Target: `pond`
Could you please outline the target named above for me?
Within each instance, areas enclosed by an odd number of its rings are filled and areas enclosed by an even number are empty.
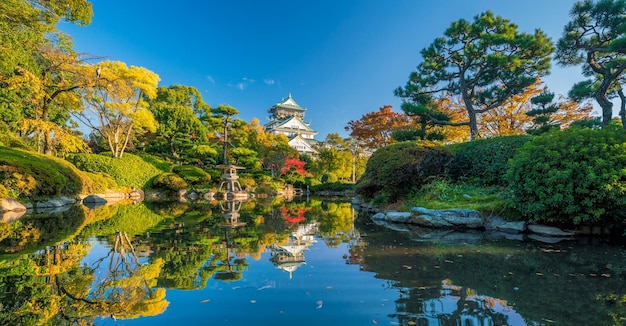
[[[625,283],[626,252],[621,244],[594,238],[583,238],[550,243],[501,234],[474,232],[464,233],[372,223],[368,216],[358,216],[348,202],[308,198],[292,202],[259,199],[242,202],[186,203],[124,203],[92,209],[78,204],[61,213],[27,215],[12,223],[0,225],[0,325],[275,325],[279,324],[326,325],[621,325],[626,323]]]

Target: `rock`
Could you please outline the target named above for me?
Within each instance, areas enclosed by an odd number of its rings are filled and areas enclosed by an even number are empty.
[[[26,206],[11,198],[5,198],[0,201],[0,211],[4,212],[9,211],[26,211]]]
[[[104,196],[105,195],[97,194],[93,194],[95,195],[90,195],[86,197],[83,199],[83,203],[101,203],[103,204],[107,202],[107,201]]]
[[[484,220],[481,214],[474,210],[455,209],[439,210],[432,210],[420,207],[415,207],[411,209],[411,222],[419,225],[437,228],[447,227],[467,229],[476,229],[484,227]]]
[[[65,203],[62,201],[58,199],[51,199],[46,201],[40,202],[36,202],[35,205],[36,208],[52,208],[65,206]]]
[[[532,224],[528,225],[528,231],[539,235],[555,237],[570,237],[575,235],[575,233],[571,232],[566,232],[556,227],[547,226],[543,225],[535,224]]]
[[[371,217],[372,220],[381,220],[386,221],[387,218],[385,213],[379,212],[381,213],[377,213],[372,216]]]
[[[506,221],[498,217],[492,216],[486,222],[484,227],[488,230],[494,230],[514,234],[524,233],[527,228],[527,223],[523,221]]]
[[[410,223],[411,217],[411,213],[409,212],[401,212],[391,211],[385,214],[387,220],[391,222],[400,223]]]

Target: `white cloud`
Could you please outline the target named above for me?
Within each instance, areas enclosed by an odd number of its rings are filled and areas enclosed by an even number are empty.
[[[226,84],[230,87],[239,88],[237,89],[244,90],[246,86],[246,84],[244,83],[240,83],[234,84],[228,83],[230,84]]]

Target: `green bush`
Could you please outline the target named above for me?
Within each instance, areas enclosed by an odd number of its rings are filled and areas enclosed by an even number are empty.
[[[488,186],[506,186],[506,182],[504,176],[508,168],[508,161],[515,155],[516,151],[532,138],[525,135],[516,135],[477,140],[447,146],[454,152],[454,159],[451,164],[449,173],[452,179],[459,181],[468,181],[476,184]]]
[[[211,175],[201,169],[197,167],[193,166],[183,165],[185,166],[175,166],[172,170],[173,173],[175,173],[189,184],[192,185],[201,185],[209,183],[211,180]]]
[[[519,210],[535,221],[563,224],[586,224],[598,222],[602,218],[626,209],[626,132],[618,127],[610,126],[601,130],[571,128],[565,131],[546,134],[538,137],[527,143],[510,162],[510,168],[506,177],[513,191]],[[600,224],[608,224],[610,220],[606,219]]]
[[[321,179],[321,182],[324,183],[334,183],[338,181],[338,178],[336,174],[331,172],[324,174]]]
[[[452,152],[448,149],[434,143],[424,142],[403,142],[379,149],[371,156],[367,163],[366,170],[355,186],[356,193],[367,199],[372,199],[382,192],[389,201],[394,201],[404,198],[413,189],[418,189],[434,177],[445,175],[447,169],[453,158]]]
[[[105,173],[111,176],[119,186],[132,187],[143,189],[149,188],[152,186],[151,182],[152,178],[164,172],[151,163],[147,162],[139,156],[127,153],[120,158],[114,158],[108,153],[101,154],[75,154],[66,158],[81,170],[88,172],[96,173],[100,172]]]
[[[176,191],[187,188],[188,186],[187,182],[176,174],[170,172],[166,172],[161,174],[154,178],[153,183],[153,187],[159,189],[165,189],[169,191]]]
[[[270,182],[273,180],[271,176],[267,174],[263,173],[255,173],[253,176],[257,183],[265,183]]]

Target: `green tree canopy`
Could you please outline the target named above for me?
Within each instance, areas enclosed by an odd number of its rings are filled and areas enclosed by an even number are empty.
[[[488,11],[474,17],[473,23],[462,19],[452,23],[445,32],[443,37],[438,38],[428,47],[421,51],[423,61],[411,75],[405,87],[396,89],[395,94],[407,102],[413,104],[412,110],[428,116],[433,120],[443,125],[469,125],[472,140],[478,136],[477,115],[499,107],[514,95],[522,93],[526,87],[534,83],[537,78],[548,74],[550,66],[550,55],[554,50],[554,46],[546,35],[537,28],[534,33],[522,33],[518,31],[517,25]],[[433,100],[449,94],[461,96],[467,113],[467,121],[455,123],[439,119],[429,114]]]
[[[599,82],[598,86],[593,87],[594,97],[602,109],[602,126],[607,127],[612,118],[612,103],[608,96],[611,89],[626,69],[626,37],[624,31],[626,24],[626,0],[601,0],[595,3],[590,0],[578,1],[571,10],[570,15],[573,19],[564,27],[563,36],[558,40],[556,58],[560,64],[567,66],[585,64],[589,69],[584,69],[585,75],[596,75]],[[591,84],[591,81],[584,84],[577,84],[578,91]]]

